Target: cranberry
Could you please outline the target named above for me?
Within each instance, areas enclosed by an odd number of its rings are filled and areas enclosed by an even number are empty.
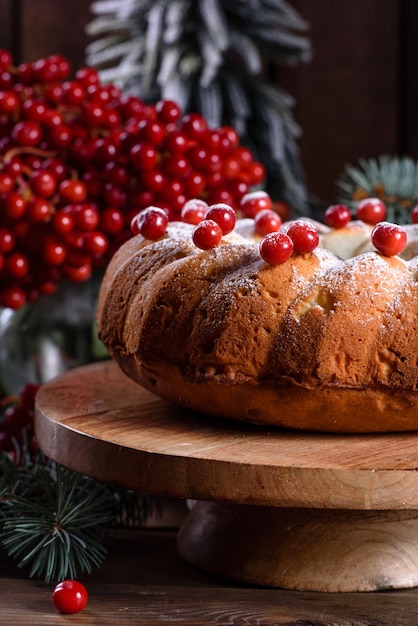
[[[53,266],[60,265],[65,261],[67,254],[67,249],[61,243],[56,241],[50,240],[45,243],[43,251],[43,256],[45,260],[48,264]]]
[[[19,102],[19,98],[14,92],[10,90],[11,91],[0,91],[0,113],[10,113],[18,109]]]
[[[198,198],[189,200],[185,203],[181,211],[181,217],[182,221],[192,224],[197,225],[203,220],[208,209],[208,205],[205,201]]]
[[[6,257],[5,262],[5,266],[9,273],[14,277],[18,278],[22,278],[26,276],[29,272],[29,261],[26,255],[25,255],[17,251],[11,253]]]
[[[204,219],[207,220],[212,220],[216,222],[220,227],[223,235],[230,233],[234,229],[236,221],[236,216],[235,212],[233,208],[227,204],[223,203],[219,203],[210,206],[206,212]]]
[[[292,239],[295,251],[303,254],[312,252],[318,245],[319,241],[319,235],[317,227],[313,224],[305,220],[296,220],[289,225],[286,230],[286,234]]]
[[[25,291],[20,287],[16,285],[11,287],[6,288],[0,297],[1,304],[5,307],[13,309],[18,309],[22,307],[27,302]]]
[[[264,261],[271,265],[276,265],[285,263],[293,253],[294,247],[292,240],[286,233],[280,232],[272,232],[274,233],[269,233],[263,237],[259,244],[260,254]]]
[[[181,116],[181,110],[177,103],[173,101],[169,100],[163,100],[156,103],[155,107],[157,115],[161,122],[165,124],[172,124],[178,122]]]
[[[358,203],[356,210],[356,214],[357,218],[368,224],[373,225],[384,220],[386,217],[386,206],[380,199],[376,198],[366,198]]]
[[[12,138],[18,145],[23,146],[36,146],[39,142],[42,136],[42,131],[41,127],[38,122],[33,121],[29,120],[24,120],[26,121],[17,122],[12,130],[11,134]]]
[[[26,213],[29,220],[36,222],[41,222],[46,221],[50,217],[51,211],[51,207],[49,202],[43,198],[36,197],[32,197],[28,200],[27,204]]]
[[[195,228],[192,236],[194,244],[199,248],[203,250],[207,250],[218,246],[222,238],[222,229],[215,221],[207,219],[199,223]]]
[[[87,233],[86,232],[84,243],[85,249],[89,251],[91,254],[96,255],[103,256],[109,247],[109,243],[107,238],[104,234],[99,231],[92,231]]]
[[[279,230],[282,224],[282,220],[278,213],[270,209],[263,209],[255,215],[254,222],[254,227],[255,231],[258,235],[263,236],[271,232],[275,232]]]
[[[73,202],[77,203],[82,202],[86,199],[87,195],[87,190],[85,184],[81,181],[69,179],[65,179],[60,183],[59,187],[59,191],[62,199],[68,202]]]
[[[202,139],[208,128],[207,123],[203,116],[196,113],[191,113],[184,116],[181,124],[181,128],[187,136],[193,139],[197,140]]]
[[[394,256],[400,254],[404,249],[407,243],[407,236],[405,230],[398,225],[387,222],[381,222],[376,224],[372,231],[371,236],[372,243],[379,252],[386,256]]]
[[[59,612],[66,614],[74,614],[79,612],[84,609],[88,601],[88,594],[84,585],[76,580],[66,580],[57,584],[52,593],[52,600],[55,607]]]
[[[111,234],[115,234],[119,232],[123,229],[124,224],[124,220],[123,213],[119,209],[110,207],[104,210],[101,215],[100,220],[100,228],[106,233]]]
[[[255,191],[244,195],[241,200],[240,205],[240,209],[243,216],[249,218],[254,218],[256,214],[260,211],[264,209],[272,209],[272,201],[270,197],[266,192],[262,191]]]
[[[6,228],[0,228],[0,253],[6,253],[10,252],[13,248],[15,243],[15,238],[12,232]]]
[[[145,170],[150,170],[154,168],[156,164],[157,160],[157,152],[154,146],[150,144],[143,143],[139,143],[132,148],[130,152],[130,160],[132,164],[136,169],[140,171]]]
[[[324,218],[327,225],[331,228],[337,229],[345,227],[349,223],[351,219],[351,213],[349,208],[345,205],[339,204],[329,206],[326,210]]]
[[[50,172],[46,170],[36,170],[31,174],[29,182],[32,189],[33,193],[44,198],[48,198],[52,196],[55,192],[57,187],[57,181],[54,175]]]
[[[156,240],[160,238],[165,234],[168,222],[168,217],[165,211],[158,207],[150,206],[142,211],[135,217],[133,219],[131,223],[131,227],[133,234],[141,234],[145,239]]]

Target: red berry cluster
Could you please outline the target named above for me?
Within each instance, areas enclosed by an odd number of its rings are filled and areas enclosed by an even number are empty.
[[[377,198],[365,198],[358,203],[355,213],[356,218],[374,227],[371,233],[371,240],[375,248],[382,254],[386,256],[394,256],[401,253],[407,245],[407,236],[405,230],[400,226],[385,221],[387,211],[385,203]],[[344,205],[331,205],[325,212],[325,223],[332,228],[339,229],[344,227],[351,221],[352,217],[350,209]],[[413,223],[418,223],[418,205],[411,211],[411,219]]]
[[[263,259],[268,263],[272,265],[282,264],[288,260],[294,251],[303,254],[311,253],[318,246],[319,240],[319,235],[317,227],[308,221],[300,219],[292,222],[284,230],[277,232],[272,232],[265,235],[260,242],[260,253]]]
[[[0,402],[0,408],[2,408],[2,414],[0,418],[0,450],[7,453],[14,455],[16,451],[16,445],[21,446],[24,444],[29,445],[29,453],[36,453],[37,449],[34,430],[34,420],[35,398],[39,386],[35,384],[27,384],[22,389],[18,397],[4,397]]]
[[[303,254],[312,252],[317,246],[319,242],[319,233],[315,225],[305,220],[296,220],[287,226],[285,230],[280,230],[282,223],[281,217],[272,208],[271,198],[266,192],[258,191],[245,194],[238,205],[241,216],[254,219],[254,232],[262,237],[260,244],[260,253],[263,259],[270,264],[282,264],[292,255],[293,251]],[[228,234],[234,229],[236,222],[236,213],[233,207],[225,203],[218,203],[211,205],[200,199],[190,199],[184,206],[181,212],[181,220],[195,225],[192,236],[194,244],[203,251],[219,246],[223,236]],[[157,207],[149,206],[132,219],[131,228],[134,234],[140,234],[147,239],[156,240],[163,236],[166,230],[168,222],[163,210]]]
[[[263,165],[255,161],[250,150],[240,145],[237,133],[230,126],[212,130],[200,114],[183,115],[177,104],[171,101],[161,101],[151,105],[134,96],[122,94],[114,85],[102,85],[95,69],[81,67],[71,78],[71,67],[66,59],[58,55],[15,66],[9,52],[0,49],[0,305],[17,308],[43,294],[49,294],[54,291],[59,280],[84,281],[91,275],[92,268],[105,264],[118,246],[131,235],[130,227],[133,216],[150,205],[158,205],[167,215],[168,220],[180,219],[181,209],[189,198],[201,198],[210,203],[227,203],[233,206],[254,186],[263,181],[265,173]]]
[[[357,204],[355,212],[355,217],[359,220],[371,225],[374,225],[382,221],[386,218],[387,211],[386,206],[379,198],[365,198]],[[325,223],[332,228],[342,228],[348,224],[352,218],[351,210],[345,205],[337,204],[329,206],[325,212]]]

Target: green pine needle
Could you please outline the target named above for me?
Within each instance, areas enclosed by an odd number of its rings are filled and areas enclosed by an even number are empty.
[[[47,464],[17,471],[17,475],[30,472],[29,482],[20,479],[11,492],[3,496],[0,540],[9,555],[17,560],[19,568],[31,564],[29,576],[42,575],[47,582],[53,580],[62,580],[69,577],[75,577],[78,571],[90,573],[93,565],[99,565],[107,552],[102,538],[108,530],[111,522],[115,519],[117,506],[114,496],[107,486],[57,465]]]
[[[145,499],[140,500],[131,492],[114,488],[72,471],[44,458],[38,462],[17,466],[6,453],[2,453],[0,460],[0,542],[9,556],[17,561],[19,567],[29,566],[29,577],[42,577],[46,582],[76,577],[79,572],[90,573],[93,567],[101,564],[107,552],[104,540],[111,529],[122,524],[128,526],[142,522],[146,514]]]
[[[339,201],[347,205],[354,211],[357,203],[364,198],[371,197],[378,197],[386,204],[388,221],[403,224],[410,223],[410,212],[418,202],[418,162],[409,157],[383,155],[376,159],[359,159],[358,165],[347,165],[337,184],[339,191]]]

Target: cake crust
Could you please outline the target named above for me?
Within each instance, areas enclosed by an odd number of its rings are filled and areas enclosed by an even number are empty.
[[[109,264],[101,287],[97,315],[99,335],[110,354],[128,376],[163,398],[186,407],[223,417],[290,428],[335,432],[379,432],[417,430],[418,426],[418,400],[416,390],[418,374],[418,260],[383,256],[375,251],[367,251],[346,260],[322,247],[309,254],[296,254],[286,263],[274,266],[266,264],[259,255],[258,244],[236,234],[225,237],[220,246],[207,252],[197,249],[191,241],[192,226],[182,223],[170,223],[164,238],[155,242],[136,236],[123,245]]]

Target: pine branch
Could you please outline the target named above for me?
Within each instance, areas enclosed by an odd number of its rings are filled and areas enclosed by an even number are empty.
[[[90,573],[93,567],[100,565],[106,554],[105,538],[114,527],[137,527],[147,514],[145,497],[139,500],[131,491],[114,488],[60,466],[40,455],[37,461],[31,461],[17,466],[5,452],[0,455],[0,541],[9,556],[16,560],[19,567],[29,566],[29,576],[43,577],[46,582],[76,577],[79,572]]]
[[[116,515],[116,504],[112,494],[106,486],[50,462],[43,465],[36,465],[17,469],[16,475],[19,479],[3,493],[1,530],[0,539],[8,554],[17,560],[19,568],[31,564],[30,576],[42,575],[46,581],[57,580],[75,576],[79,570],[90,572],[93,565],[99,565],[107,552],[102,539]],[[10,472],[7,462],[3,465]]]

